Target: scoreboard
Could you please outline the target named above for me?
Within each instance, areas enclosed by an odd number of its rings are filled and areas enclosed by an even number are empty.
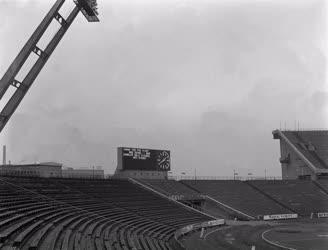
[[[170,171],[170,151],[166,150],[145,149],[141,148],[119,147],[118,150],[118,164],[120,169],[125,170],[138,170],[159,171]]]

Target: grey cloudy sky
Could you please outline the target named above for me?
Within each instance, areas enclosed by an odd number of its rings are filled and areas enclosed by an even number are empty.
[[[326,75],[327,37],[327,8],[324,0],[288,1],[251,0],[229,1],[213,0],[167,1],[161,0],[107,1],[99,1],[100,23],[90,24],[80,15],[63,39],[1,135],[0,142],[8,146],[8,158],[14,162],[57,161],[73,167],[100,165],[109,173],[114,172],[116,164],[116,146],[129,146],[171,149],[172,165],[174,173],[193,174],[196,168],[199,175],[232,175],[232,168],[244,174],[250,171],[257,175],[263,175],[266,168],[269,175],[280,175],[279,142],[272,139],[272,130],[286,123],[288,128],[293,129],[296,120],[304,128],[327,128],[328,98]],[[0,75],[2,75],[25,42],[51,6],[54,1],[38,0],[0,0]],[[70,0],[64,6],[63,15],[73,6]],[[47,36],[48,40],[57,27],[55,23]],[[40,48],[46,44],[46,40],[40,42]]]

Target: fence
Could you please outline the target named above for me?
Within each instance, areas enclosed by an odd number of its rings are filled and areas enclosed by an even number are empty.
[[[217,180],[239,180],[243,181],[248,180],[282,180],[282,177],[280,176],[234,176],[199,176],[181,175],[171,175],[173,176],[168,176],[168,179],[173,180]]]

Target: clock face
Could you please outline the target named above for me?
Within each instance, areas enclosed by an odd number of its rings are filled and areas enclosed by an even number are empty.
[[[157,163],[160,169],[165,170],[169,170],[170,168],[170,156],[168,152],[167,151],[163,151],[158,154]]]

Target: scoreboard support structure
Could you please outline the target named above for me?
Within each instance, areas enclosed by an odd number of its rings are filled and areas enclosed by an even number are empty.
[[[65,34],[79,12],[80,10],[89,22],[98,22],[97,4],[95,0],[76,0],[74,1],[76,5],[69,15],[66,20],[61,15],[59,11],[65,1],[66,0],[57,0],[21,50],[0,80],[0,102],[10,87],[14,88],[14,92],[0,112],[0,134],[3,129],[15,111],[34,81]],[[54,19],[58,21],[60,25],[60,28],[43,51],[37,44],[51,23]],[[22,81],[15,78],[32,52],[34,53],[39,57]]]

